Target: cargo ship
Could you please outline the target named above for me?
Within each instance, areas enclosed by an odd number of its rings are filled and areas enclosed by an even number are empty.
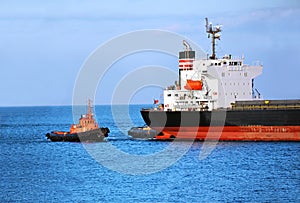
[[[72,124],[70,128],[70,131],[53,131],[49,133],[45,134],[47,138],[54,142],[64,141],[71,142],[100,142],[105,141],[105,137],[107,137],[110,131],[107,127],[103,127],[99,128],[98,124],[95,120],[93,114],[91,102],[89,99],[88,104],[87,113],[82,115],[80,119],[78,124]]]
[[[216,40],[220,40],[221,25],[213,26],[206,17],[206,32],[211,39],[212,49],[212,53],[203,59],[196,59],[194,51],[187,41],[182,41],[185,49],[179,53],[179,80],[175,82],[175,85],[169,87],[164,90],[163,97],[164,101],[159,106],[157,105],[150,109],[142,109],[141,114],[146,124],[153,129],[159,132],[154,138],[158,140],[180,139],[234,141],[300,141],[300,100],[266,100],[262,98],[260,93],[254,85],[254,79],[262,73],[263,67],[259,62],[249,65],[244,63],[244,57],[233,57],[229,54],[222,57],[218,58],[215,50]]]

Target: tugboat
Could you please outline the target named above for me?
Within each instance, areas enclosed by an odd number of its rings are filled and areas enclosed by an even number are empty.
[[[154,137],[159,134],[159,132],[155,130],[150,128],[149,126],[145,125],[144,126],[138,127],[133,127],[129,130],[128,131],[128,135],[132,137],[133,139],[150,140]]]
[[[102,128],[104,127],[99,128],[99,127],[93,116],[91,102],[89,99],[88,104],[88,106],[87,113],[82,115],[80,119],[79,120],[79,124],[72,124],[69,132],[63,131],[52,131],[51,133],[47,133],[46,136],[49,139],[54,142],[66,141],[71,142],[100,142],[105,141],[105,137],[107,137],[110,130],[106,127]]]
[[[141,112],[143,119],[148,126],[161,133],[153,137],[157,140],[164,140],[183,139],[233,141],[300,141],[300,100],[266,100],[262,99],[261,95],[254,85],[254,79],[262,73],[263,66],[259,63],[252,65],[244,64],[244,57],[232,57],[230,53],[218,59],[215,49],[216,39],[220,40],[221,26],[213,26],[206,17],[206,30],[208,37],[212,39],[212,54],[205,59],[195,59],[195,53],[187,42],[183,41],[185,47],[184,51],[179,52],[179,81],[174,83],[177,85],[169,87],[164,90],[164,101],[163,108],[142,109]]]

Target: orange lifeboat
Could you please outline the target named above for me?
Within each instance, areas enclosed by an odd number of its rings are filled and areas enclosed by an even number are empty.
[[[201,80],[193,80],[187,79],[187,82],[185,87],[184,88],[188,90],[202,90],[203,85]]]

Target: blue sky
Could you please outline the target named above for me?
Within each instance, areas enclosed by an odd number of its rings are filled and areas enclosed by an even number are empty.
[[[244,55],[246,63],[250,64],[257,59],[264,64],[264,73],[256,79],[256,85],[264,97],[270,99],[277,99],[300,98],[300,67],[300,38],[300,4],[298,0],[241,1],[155,1],[132,0],[122,1],[84,1],[78,0],[66,1],[62,0],[44,1],[31,0],[21,1],[0,1],[0,106],[68,105],[72,103],[73,88],[80,69],[89,54],[99,46],[114,37],[129,32],[142,29],[159,29],[171,31],[183,35],[197,43],[206,51],[210,51],[210,45],[204,27],[204,18],[208,17],[211,21],[223,25],[222,39],[218,43],[217,54],[221,55],[229,53],[239,56]],[[115,64],[115,69],[126,66],[133,68],[152,58],[157,61],[158,65],[162,64],[177,69],[177,59],[173,57],[164,57],[151,54],[140,56],[133,60],[125,60]],[[133,99],[135,103],[149,103],[152,98],[159,94],[159,89],[152,90],[146,88],[143,93],[142,89]],[[96,103],[109,103],[110,91],[104,91]]]

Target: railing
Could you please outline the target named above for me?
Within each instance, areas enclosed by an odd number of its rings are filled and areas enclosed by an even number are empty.
[[[228,109],[237,110],[260,110],[275,109],[279,109],[277,110],[283,109],[281,110],[288,109],[300,109],[300,105],[252,105],[248,106],[234,106],[231,108]]]
[[[262,66],[262,63],[261,62],[257,60],[257,61],[252,62],[252,66]]]

